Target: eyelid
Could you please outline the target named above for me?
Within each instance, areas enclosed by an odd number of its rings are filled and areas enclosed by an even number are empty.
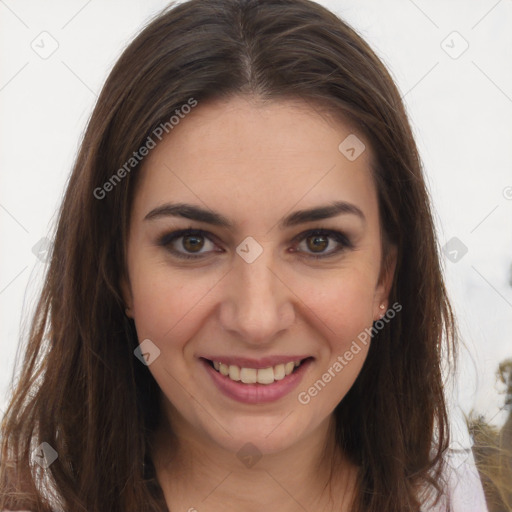
[[[168,232],[159,238],[159,244],[164,245],[168,244],[176,239],[186,235],[199,235],[209,239],[212,241],[216,238],[213,234],[204,230],[190,227],[190,228],[181,229]]]
[[[299,243],[311,236],[326,236],[332,239],[340,245],[339,247],[328,252],[308,253],[301,254],[301,257],[317,259],[325,259],[337,255],[347,249],[353,249],[354,245],[349,237],[341,231],[333,229],[319,227],[307,230],[294,237],[292,241]]]
[[[317,259],[326,258],[336,255],[347,249],[352,249],[354,245],[348,236],[344,233],[338,230],[319,227],[306,230],[293,237],[291,243],[296,245],[311,236],[325,236],[330,237],[342,247],[323,253],[303,253],[294,250],[293,252],[302,255],[300,257]],[[182,259],[199,259],[203,258],[212,251],[204,253],[187,253],[176,251],[170,247],[171,242],[187,235],[197,235],[206,238],[218,246],[217,237],[211,233],[202,229],[189,227],[184,229],[173,231],[165,234],[158,239],[158,245],[166,248],[174,255]]]
[[[211,241],[212,243],[217,244],[215,235],[211,233],[201,229],[189,227],[184,229],[176,230],[165,234],[158,239],[158,245],[159,245],[165,248],[175,256],[182,259],[202,259],[206,253],[187,253],[174,250],[170,247],[171,243],[178,239],[188,235],[192,235],[201,236]]]

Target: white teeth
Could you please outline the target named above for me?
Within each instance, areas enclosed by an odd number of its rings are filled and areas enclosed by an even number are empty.
[[[272,367],[267,368],[263,369],[258,369],[257,374],[257,382],[261,384],[270,384],[274,382],[274,371]]]
[[[277,380],[281,380],[292,373],[294,369],[300,366],[301,360],[297,361],[291,361],[285,364],[279,364],[275,366],[262,369],[246,368],[241,368],[235,365],[228,365],[218,362],[213,362],[214,368],[223,375],[228,377],[234,381],[240,381],[246,384],[252,384],[256,383],[263,384],[271,384]]]
[[[290,362],[285,364],[285,374],[287,375],[291,374],[294,368],[295,367],[294,362]]]
[[[232,380],[236,381],[240,381],[241,380],[240,373],[240,369],[239,367],[234,365],[230,365],[229,368],[229,378]]]
[[[240,377],[242,382],[247,384],[256,383],[257,381],[257,372],[258,370],[251,368],[241,368],[240,371]]]
[[[278,364],[280,365],[276,365],[273,370],[274,372],[274,379],[277,380],[281,380],[286,376],[285,369],[285,365],[283,364]]]

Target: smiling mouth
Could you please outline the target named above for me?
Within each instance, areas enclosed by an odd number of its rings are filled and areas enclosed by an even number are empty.
[[[292,361],[265,368],[250,368],[237,366],[232,364],[228,365],[220,362],[205,359],[210,366],[219,373],[233,381],[248,384],[261,384],[268,385],[281,380],[294,372],[306,361],[313,358],[309,357],[301,360]]]

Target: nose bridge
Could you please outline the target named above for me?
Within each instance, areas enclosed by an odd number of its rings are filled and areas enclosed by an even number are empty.
[[[237,257],[233,263],[234,267],[230,273],[230,281],[227,286],[228,291],[221,309],[221,320],[223,327],[249,343],[265,343],[272,340],[279,332],[287,328],[293,321],[293,306],[287,294],[287,288],[281,283],[274,270],[272,251],[268,247],[250,264],[241,257]]]

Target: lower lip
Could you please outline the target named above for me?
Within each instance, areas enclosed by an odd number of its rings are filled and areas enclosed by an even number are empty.
[[[290,393],[301,381],[305,372],[313,359],[307,359],[290,374],[286,376],[281,380],[275,381],[271,384],[245,384],[238,381],[234,381],[218,372],[206,360],[200,359],[203,365],[217,387],[224,395],[236,401],[251,404],[255,404],[268,403],[276,401]]]

